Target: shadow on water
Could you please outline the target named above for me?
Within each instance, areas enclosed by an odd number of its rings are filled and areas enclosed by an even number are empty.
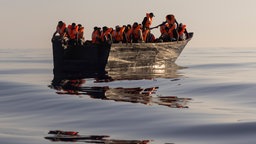
[[[187,104],[192,98],[180,98],[176,96],[168,95],[167,96],[157,95],[157,91],[159,90],[159,86],[156,86],[143,88],[143,86],[126,88],[124,87],[114,87],[114,88],[109,85],[112,81],[129,80],[140,80],[144,79],[165,78],[172,78],[174,81],[179,80],[180,75],[177,74],[177,70],[183,68],[176,65],[174,65],[171,67],[162,69],[158,68],[159,69],[153,68],[142,68],[124,69],[120,69],[110,70],[108,76],[107,74],[107,79],[86,79],[86,76],[82,77],[80,74],[78,77],[67,75],[68,76],[55,74],[51,84],[49,87],[56,90],[56,93],[60,95],[78,95],[76,96],[86,95],[93,99],[110,100],[117,102],[125,102],[142,104],[147,105],[157,105],[166,106],[172,108],[188,108]],[[104,82],[104,86],[92,86],[86,83],[90,83],[92,80],[95,84]]]

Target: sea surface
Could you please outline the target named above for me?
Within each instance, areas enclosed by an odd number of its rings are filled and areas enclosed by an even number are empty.
[[[122,144],[236,144],[251,144],[256,142],[256,48],[192,48],[188,45],[173,66],[166,68],[142,69],[132,69],[125,71],[113,70],[108,73],[115,81],[98,83],[93,79],[79,79],[54,81],[52,58],[52,48],[38,49],[12,49],[4,48],[0,50],[0,144],[35,144],[68,143],[99,143]],[[65,143],[60,139],[51,139],[50,130],[77,131],[84,139],[75,139]]]

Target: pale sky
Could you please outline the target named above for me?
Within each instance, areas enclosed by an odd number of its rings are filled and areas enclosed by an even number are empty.
[[[153,12],[155,15],[152,26],[156,26],[164,21],[167,14],[174,14],[178,22],[186,23],[188,31],[193,31],[195,34],[193,39],[189,44],[190,47],[256,47],[255,32],[256,34],[256,0],[100,0],[14,0],[0,0],[0,17],[1,21],[0,32],[1,32],[0,39],[1,39],[0,48],[34,48],[38,49],[45,48],[51,48],[51,37],[56,28],[57,23],[60,19],[70,25],[73,22],[82,24],[85,28],[85,39],[91,39],[91,33],[94,26],[105,26],[113,27],[116,25],[131,24],[136,21],[140,23],[147,12]],[[157,38],[159,35],[159,29],[152,30]]]

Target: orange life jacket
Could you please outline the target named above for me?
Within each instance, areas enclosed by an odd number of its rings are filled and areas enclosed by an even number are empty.
[[[162,35],[165,34],[169,33],[166,31],[166,27],[169,27],[169,24],[167,23],[164,25],[160,26],[160,31]]]
[[[127,42],[131,42],[131,37],[133,30],[131,27],[125,34]]]
[[[143,34],[143,39],[146,43],[147,41],[147,37],[150,30],[149,29],[145,29],[147,30],[144,30],[142,34]]]
[[[174,38],[174,33],[172,32],[176,29],[177,25],[175,24],[169,26],[168,34],[170,38]]]
[[[63,25],[61,27],[59,26],[56,27],[57,32],[57,34],[58,32],[61,37],[65,36],[66,32],[65,33],[66,25],[64,22]]]
[[[99,43],[99,40],[101,36],[98,30],[94,30],[92,34],[92,43]]]
[[[117,32],[116,29],[114,32],[113,30],[112,36],[115,40],[117,42],[123,41],[123,35],[125,28],[126,27],[122,27],[121,26],[120,31]]]
[[[186,25],[181,25],[183,26],[179,28],[179,32],[178,30],[179,35],[183,35],[186,29]]]
[[[149,13],[146,14],[147,20],[145,24],[145,27],[147,28],[151,28],[150,27],[152,23],[152,18],[151,18]]]
[[[108,28],[105,32],[102,32],[101,37],[102,42],[104,42],[106,40],[107,41],[108,39],[109,41],[108,36],[111,35],[111,31],[114,30],[112,28]]]
[[[78,39],[82,39],[84,34],[84,27],[80,27],[78,30]]]
[[[74,29],[71,24],[70,26],[69,24],[68,29],[68,34],[70,39],[74,39],[78,38],[76,37],[78,32],[78,27],[77,25]]]
[[[137,40],[141,39],[140,34],[141,30],[141,26],[139,25],[135,28],[131,28],[133,29],[132,34],[133,34],[133,38]]]

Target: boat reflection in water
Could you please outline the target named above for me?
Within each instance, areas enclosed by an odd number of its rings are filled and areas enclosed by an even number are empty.
[[[150,144],[151,142],[151,140],[125,140],[111,139],[110,136],[104,135],[81,135],[77,134],[78,132],[75,132],[76,134],[71,134],[73,133],[75,133],[71,131],[66,131],[56,130],[52,131],[49,131],[48,135],[49,134],[54,134],[50,136],[47,136],[44,138],[53,142],[77,142],[92,143],[109,144]],[[52,133],[50,132],[54,132],[54,133]],[[57,133],[55,133],[55,132],[59,132]]]
[[[57,137],[46,137],[44,138],[52,141],[55,142],[78,142],[91,143],[108,144],[150,144],[150,141],[148,140],[124,140],[108,139],[100,139],[96,138],[101,136],[99,136],[86,136],[88,137],[78,138],[73,138]]]
[[[105,82],[106,86],[98,86],[96,82],[103,82],[92,79],[74,78],[67,77],[69,78],[61,77],[55,74],[54,78],[50,87],[56,90],[56,93],[62,95],[87,95],[94,99],[109,100],[120,102],[126,102],[143,104],[148,105],[157,105],[166,106],[172,108],[188,108],[188,103],[192,98],[180,98],[176,96],[161,96],[156,93],[160,87],[148,87],[144,88],[140,87],[132,87],[127,88],[123,87],[111,87],[110,84],[106,83]],[[173,78],[173,80],[178,80],[179,75],[177,75],[176,69],[172,69],[168,74],[165,69],[162,74],[160,70],[160,72],[152,72],[153,69],[134,69],[129,71],[120,71],[122,70],[111,71],[108,73],[112,76],[111,80],[128,80],[149,79],[153,79],[159,77],[164,77]],[[95,86],[91,86],[91,84],[86,85],[91,82],[95,83]]]
[[[179,66],[174,63],[170,63],[172,64],[156,65],[152,65],[148,67],[129,67],[115,68],[109,69],[109,73],[113,79],[118,80],[137,80],[146,79],[163,78],[169,78],[175,79],[180,77],[183,75],[180,75],[177,71],[181,69],[183,69],[186,67]]]

